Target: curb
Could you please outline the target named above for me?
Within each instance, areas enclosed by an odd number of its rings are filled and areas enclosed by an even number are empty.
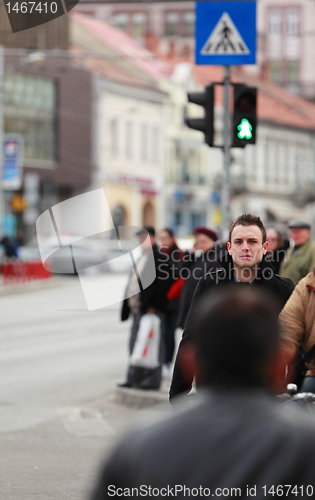
[[[116,403],[131,408],[143,409],[163,403],[168,403],[169,381],[165,382],[162,382],[161,389],[159,390],[146,390],[127,388],[123,388],[117,387],[113,395]]]
[[[49,278],[47,279],[30,281],[25,283],[9,284],[6,285],[2,284],[0,286],[0,296],[5,296],[14,294],[23,293],[56,287],[61,286],[62,281],[58,278]]]

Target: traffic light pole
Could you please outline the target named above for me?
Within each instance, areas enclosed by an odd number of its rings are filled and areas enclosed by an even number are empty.
[[[229,206],[230,190],[230,118],[229,103],[230,81],[230,66],[224,66],[224,124],[223,137],[224,143],[223,147],[224,155],[224,172],[221,190],[221,210],[222,222],[221,227],[223,240],[228,238],[228,230],[230,223],[230,208]]]

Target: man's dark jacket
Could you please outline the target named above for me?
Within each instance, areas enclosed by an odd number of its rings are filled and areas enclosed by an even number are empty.
[[[145,314],[149,308],[153,308],[159,312],[165,312],[167,308],[167,298],[166,296],[171,283],[169,265],[165,256],[161,253],[156,245],[152,246],[156,276],[155,280],[144,290],[141,286],[140,299],[140,313]],[[127,297],[123,302],[121,313],[121,320],[124,321],[128,319],[130,314],[130,310]],[[145,265],[140,275],[140,282],[143,277],[150,275],[151,271],[149,268],[153,263],[150,258]],[[131,273],[135,270],[132,268]]]
[[[281,277],[275,274],[271,263],[266,261],[263,257],[259,270],[255,279],[251,286],[257,287],[273,294],[277,302],[279,313],[290,296],[294,288],[293,282],[289,279]],[[220,261],[219,259],[220,268],[214,271],[211,271],[199,280],[193,299],[193,303],[205,292],[211,294],[226,286],[241,286],[244,284],[234,283],[233,262],[230,255],[226,254]],[[190,311],[187,319],[181,342],[179,346],[174,368],[173,377],[170,390],[170,398],[171,400],[178,395],[184,393],[188,394],[192,387],[193,380],[183,376],[179,361],[181,348],[192,338],[194,330],[193,316]]]
[[[315,491],[315,424],[310,414],[294,409],[280,408],[274,399],[261,389],[234,389],[232,390],[209,391],[202,397],[200,402],[150,426],[141,424],[120,441],[103,467],[91,500],[103,500],[113,497],[115,490],[121,496],[122,492],[131,494],[133,488],[147,488],[151,487],[155,498],[175,497],[179,499],[196,498],[233,498],[263,500],[267,498],[279,498],[283,489],[283,499],[307,498],[306,492],[313,497],[312,491]],[[271,495],[278,488],[279,495]],[[304,496],[300,494],[302,484]],[[175,495],[176,484],[179,489]],[[205,491],[198,493],[200,487]]]
[[[186,320],[192,301],[196,287],[199,281],[204,275],[210,271],[218,268],[219,264],[216,262],[217,258],[217,252],[213,249],[211,249],[206,252],[199,255],[188,253],[185,254],[179,271],[181,276],[186,280],[182,290],[182,296],[180,300],[179,310],[176,327],[184,328]]]

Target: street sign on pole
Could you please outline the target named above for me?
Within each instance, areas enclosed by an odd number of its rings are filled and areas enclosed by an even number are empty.
[[[19,190],[22,186],[22,171],[23,149],[23,136],[16,134],[5,134],[2,146],[2,174],[1,185],[2,189],[7,190]]]
[[[240,65],[255,64],[256,60],[256,2],[252,1],[211,1],[209,2],[196,2],[196,64],[203,65]]]

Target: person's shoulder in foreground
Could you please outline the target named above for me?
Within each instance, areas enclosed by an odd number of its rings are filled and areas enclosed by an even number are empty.
[[[282,389],[286,361],[279,347],[278,311],[269,295],[260,290],[235,288],[212,297],[204,296],[196,309],[196,328],[192,343],[186,350],[183,361],[187,371],[194,370],[201,390],[196,401],[191,403],[192,407],[176,410],[173,416],[153,425],[132,432],[119,443],[103,467],[92,500],[101,500],[115,496],[175,496],[182,498],[189,496],[231,496],[265,498],[270,488],[290,485],[310,490],[315,487],[315,423],[308,415],[293,409],[280,408],[273,394]],[[294,498],[294,494],[287,494],[286,498]]]
[[[205,492],[202,496],[211,496],[218,488],[242,493],[234,496],[246,497],[246,489],[249,484],[256,489],[255,497],[261,499],[267,496],[264,486],[268,489],[284,484],[303,486],[305,490],[310,485],[315,493],[314,469],[315,465],[315,425],[307,415],[292,409],[286,414],[276,407],[267,395],[255,396],[250,392],[235,391],[231,399],[214,391],[199,396],[200,400],[193,408],[185,409],[160,423],[136,430],[121,440],[101,470],[92,500],[103,500],[113,496],[130,496],[133,488],[136,496],[149,496],[149,488],[155,489],[153,496],[160,498],[174,494],[178,497],[196,496],[196,490]]]

